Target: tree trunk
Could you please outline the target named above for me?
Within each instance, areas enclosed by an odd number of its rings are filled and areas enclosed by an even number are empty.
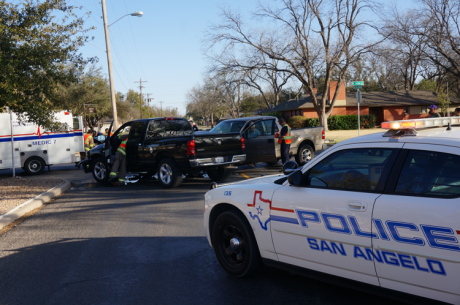
[[[324,130],[327,131],[328,131],[327,115],[326,115],[325,111],[321,111],[323,112],[319,114],[319,120],[320,126],[324,127]]]

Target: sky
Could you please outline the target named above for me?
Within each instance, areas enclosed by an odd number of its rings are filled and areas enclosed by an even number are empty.
[[[185,114],[186,94],[192,87],[200,83],[204,75],[207,63],[202,51],[201,41],[207,28],[211,23],[219,22],[219,6],[228,3],[220,0],[178,0],[174,1],[106,0],[108,23],[110,24],[122,16],[139,10],[144,13],[143,17],[137,17],[127,16],[118,21],[109,28],[115,90],[126,94],[130,88],[139,92],[138,83],[142,78],[143,84],[143,94],[150,93],[154,106],[160,106],[159,101],[163,101],[162,107],[177,107],[180,114]],[[89,32],[88,36],[94,36],[94,40],[80,49],[84,57],[95,57],[99,59],[98,65],[102,67],[108,78],[108,69],[106,53],[101,4],[99,0],[69,0],[68,5],[82,6],[82,12],[91,11],[91,16],[84,22],[88,28],[95,25],[96,29]],[[258,5],[256,0],[232,0],[230,3],[233,8],[238,8],[245,12],[251,11]],[[413,1],[398,1],[398,5],[407,6]]]

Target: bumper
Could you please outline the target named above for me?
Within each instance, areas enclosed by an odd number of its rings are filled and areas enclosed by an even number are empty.
[[[246,155],[236,155],[234,156],[226,157],[224,158],[224,162],[215,162],[215,158],[208,158],[196,159],[190,160],[190,163],[191,167],[215,166],[230,164],[240,163],[245,161],[246,159]]]
[[[91,173],[90,162],[90,160],[88,159],[86,159],[82,161],[77,165],[78,167],[82,166],[85,173]]]

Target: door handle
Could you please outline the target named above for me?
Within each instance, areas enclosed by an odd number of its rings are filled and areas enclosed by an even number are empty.
[[[347,209],[353,211],[359,212],[363,212],[367,210],[367,203],[359,201],[350,201],[348,202],[347,203]]]

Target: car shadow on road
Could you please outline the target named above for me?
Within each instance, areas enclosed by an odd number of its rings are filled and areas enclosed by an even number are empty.
[[[380,304],[397,303],[387,299],[321,282],[272,268],[264,268],[254,276],[242,279],[234,278],[226,274],[219,265],[205,237],[110,237],[106,238],[70,238],[26,247],[11,249],[3,249],[0,264],[2,275],[0,290],[3,304],[370,304]]]

